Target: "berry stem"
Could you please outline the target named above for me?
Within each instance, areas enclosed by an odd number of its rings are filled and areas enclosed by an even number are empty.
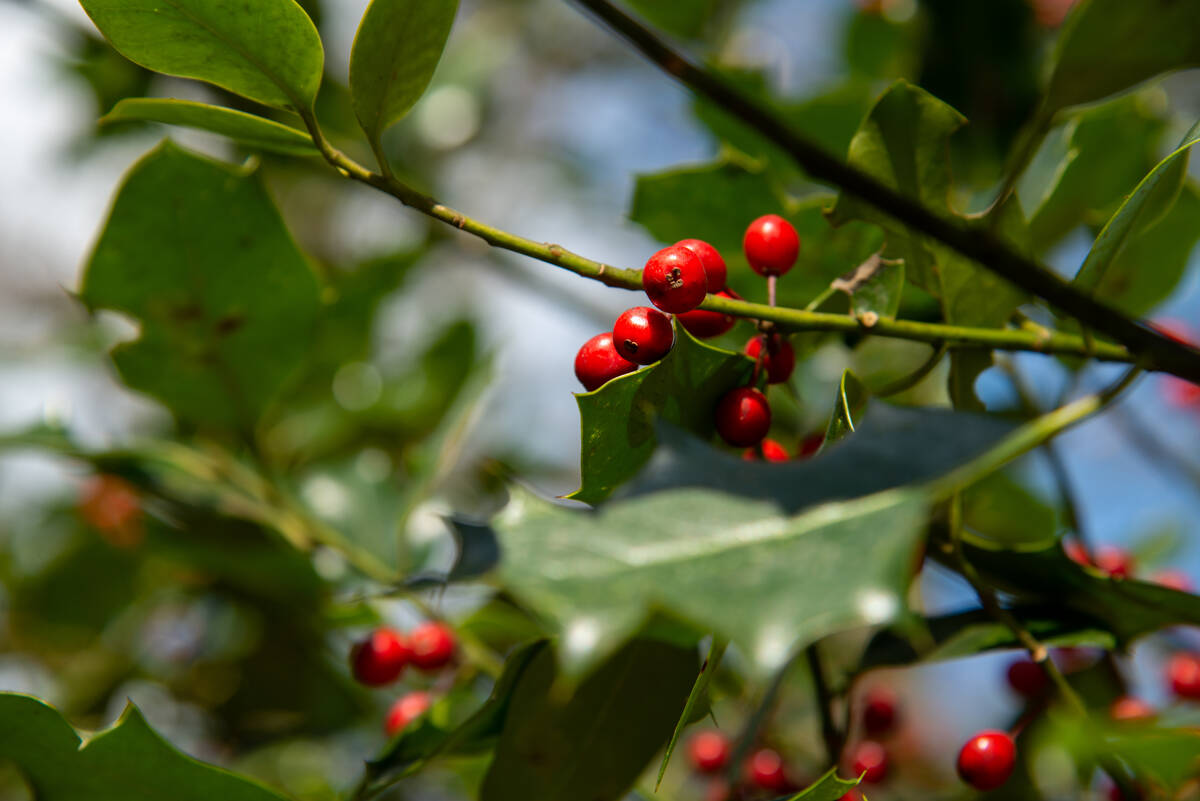
[[[768,275],[767,280],[768,306],[772,307],[776,307],[776,293],[778,276],[774,275]]]

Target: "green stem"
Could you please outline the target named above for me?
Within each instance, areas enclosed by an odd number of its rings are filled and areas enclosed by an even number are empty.
[[[813,681],[820,719],[822,735],[829,764],[835,766],[839,765],[845,737],[835,722],[833,710],[834,697],[830,690],[822,661],[818,643],[814,642],[805,647],[805,655]]]

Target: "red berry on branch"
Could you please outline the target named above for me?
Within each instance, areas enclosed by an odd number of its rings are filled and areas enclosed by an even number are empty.
[[[1153,576],[1152,580],[1159,585],[1182,592],[1192,593],[1194,588],[1192,581],[1189,575],[1179,570],[1171,569],[1167,569],[1158,572]]]
[[[614,346],[619,355],[632,362],[639,364],[649,364],[659,360],[670,351],[674,338],[674,331],[669,317],[656,309],[640,306],[626,310],[618,317],[614,325],[612,336]]]
[[[661,310],[671,313],[683,313],[696,308],[704,299],[707,293],[707,278],[700,257],[687,247],[671,246],[659,251],[648,260],[643,271],[643,287],[651,302]]]
[[[1042,695],[1048,685],[1048,678],[1043,667],[1029,659],[1020,659],[1010,664],[1006,674],[1008,683],[1012,689],[1020,695],[1028,699],[1036,698]]]
[[[442,623],[430,621],[422,624],[413,629],[409,636],[409,643],[411,651],[411,662],[418,668],[424,671],[438,670],[447,665],[453,658],[456,647],[456,641],[453,633],[449,627]]]
[[[957,762],[957,770],[963,781],[978,790],[991,790],[1002,786],[1012,774],[1015,766],[1016,751],[1014,742],[1007,733],[992,730],[979,733],[967,741],[960,751]]]
[[[790,343],[776,336],[757,335],[749,340],[744,349],[745,355],[757,361],[761,358],[762,363],[767,373],[768,383],[773,384],[786,383],[794,370],[795,364],[795,353]],[[764,343],[767,347],[764,354],[763,350]]]
[[[891,730],[895,724],[897,715],[897,699],[895,693],[886,687],[876,686],[867,691],[864,697],[862,717],[864,728],[869,735],[876,736],[881,735]]]
[[[1173,692],[1183,699],[1200,701],[1200,653],[1176,653],[1170,659],[1167,666],[1167,678]]]
[[[733,316],[718,312],[701,309],[695,309],[677,315],[677,319],[684,328],[695,337],[702,339],[712,338],[725,333],[733,327],[736,321]],[[726,289],[715,293],[717,297],[732,299],[732,295]]]
[[[577,377],[587,391],[593,391],[614,378],[636,370],[638,366],[621,356],[615,349],[612,333],[603,333],[590,338],[579,350],[575,358],[574,369]]]
[[[756,445],[764,438],[770,427],[771,419],[771,411],[765,395],[753,387],[739,387],[728,392],[719,400],[715,410],[715,427],[722,438],[729,444],[736,447],[748,447]]]
[[[727,268],[724,260],[717,249],[707,242],[697,239],[686,239],[677,242],[676,246],[688,248],[699,257],[706,273],[706,284],[708,293],[718,293],[725,289],[727,274]]]
[[[852,771],[855,776],[863,776],[862,781],[866,783],[881,783],[887,777],[889,766],[886,749],[879,743],[871,740],[862,741],[855,749],[852,758]]]
[[[412,722],[423,715],[430,707],[432,699],[429,693],[419,691],[406,694],[396,701],[390,708],[385,720],[385,731],[388,737],[393,737]]]
[[[789,271],[796,261],[800,248],[800,239],[794,227],[785,219],[777,215],[769,214],[756,219],[748,227],[743,238],[743,247],[747,260],[754,271],[764,276],[781,275]]]
[[[716,731],[704,731],[693,736],[688,743],[688,757],[694,769],[701,773],[714,773],[720,771],[728,762],[731,752],[731,747],[729,741],[725,735]]]
[[[1124,696],[1117,699],[1111,704],[1109,711],[1111,719],[1120,721],[1139,720],[1153,717],[1154,709],[1144,701],[1132,696]]]
[[[374,631],[363,641],[355,645],[351,651],[351,662],[352,672],[356,680],[367,686],[380,686],[393,682],[399,677],[410,660],[411,654],[409,644],[404,635],[390,628],[379,628]]]
[[[786,791],[790,785],[782,758],[777,752],[771,749],[765,748],[757,751],[750,757],[747,767],[748,778],[754,784],[763,789],[779,792]]]
[[[1134,561],[1131,555],[1124,549],[1114,546],[1101,546],[1094,555],[1094,562],[1096,567],[1103,572],[1114,578],[1130,578],[1134,572]]]

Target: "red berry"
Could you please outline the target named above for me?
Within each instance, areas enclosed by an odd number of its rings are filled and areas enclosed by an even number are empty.
[[[139,496],[133,485],[123,479],[113,475],[99,475],[90,481],[85,488],[79,507],[81,516],[111,544],[120,547],[130,547],[139,544],[143,539],[142,510]]]
[[[575,374],[587,391],[593,391],[614,378],[636,370],[637,365],[624,358],[615,349],[611,332],[593,336],[579,350],[574,363]]]
[[[714,773],[719,771],[727,764],[731,751],[730,743],[723,733],[715,731],[705,731],[697,734],[690,739],[688,745],[688,755],[691,763],[696,771],[703,773]]]
[[[757,751],[750,757],[747,768],[748,777],[751,782],[763,789],[781,792],[787,790],[790,784],[787,777],[783,761],[780,755],[772,749],[765,748]]]
[[[417,626],[409,635],[409,642],[411,650],[411,661],[418,668],[425,671],[437,670],[448,664],[453,658],[457,642],[449,627],[441,623],[430,621]]]
[[[1085,547],[1077,541],[1073,540],[1063,542],[1063,549],[1066,556],[1072,561],[1085,566],[1090,566],[1092,563],[1090,555]]]
[[[728,801],[731,797],[731,788],[728,782],[722,778],[713,778],[709,782],[706,788],[704,796],[705,801]]]
[[[862,781],[868,783],[880,783],[886,778],[889,766],[887,752],[880,743],[870,740],[865,740],[854,749],[852,760],[852,771],[855,776],[863,776]]]
[[[727,269],[725,262],[717,249],[707,242],[697,239],[687,239],[677,242],[676,246],[688,248],[699,257],[706,273],[708,293],[720,293],[726,286]]]
[[[880,735],[890,730],[894,726],[896,719],[897,700],[895,695],[890,689],[880,686],[869,689],[864,697],[862,717],[865,730],[870,736]]]
[[[1182,592],[1192,593],[1194,586],[1189,576],[1185,573],[1181,571],[1173,569],[1168,569],[1157,572],[1153,577],[1152,580],[1159,585]]]
[[[745,354],[756,361],[761,357],[770,384],[778,384],[787,382],[795,368],[795,356],[794,349],[787,341],[775,336],[768,337],[760,335],[752,338],[748,341],[744,349]],[[767,346],[765,354],[762,354],[764,341]]]
[[[777,215],[769,214],[756,219],[748,227],[743,238],[743,245],[746,257],[752,269],[761,275],[781,275],[789,271],[796,261],[800,248],[800,240],[795,229],[788,221]]]
[[[781,462],[788,461],[789,456],[785,448],[779,442],[768,438],[763,440],[758,447],[747,448],[743,453],[743,460],[748,461],[755,461],[761,458],[769,462]]]
[[[1103,572],[1114,578],[1130,578],[1134,571],[1134,560],[1128,552],[1121,548],[1113,546],[1101,546],[1096,552],[1094,558],[1095,566]]]
[[[355,645],[351,652],[352,671],[356,680],[365,685],[372,686],[381,686],[395,681],[401,674],[412,656],[408,642],[402,634],[390,628],[379,628],[372,632],[367,639]]]
[[[1194,384],[1189,381],[1172,376],[1165,376],[1163,379],[1165,383],[1165,393],[1167,401],[1171,404],[1178,407],[1189,407],[1200,404],[1200,385]]]
[[[1002,786],[1014,771],[1016,751],[1014,742],[1008,734],[1000,731],[984,731],[974,736],[962,747],[957,760],[958,773],[964,782],[979,790],[991,790]]]
[[[704,299],[707,293],[707,279],[700,257],[687,247],[671,246],[659,251],[648,260],[643,271],[643,287],[651,302],[661,310],[671,313],[683,313],[696,308]]]
[[[385,731],[388,737],[392,737],[426,712],[430,706],[432,699],[429,693],[417,691],[406,694],[397,700],[390,708],[385,720]]]
[[[1109,710],[1111,719],[1120,721],[1137,720],[1149,718],[1154,715],[1154,709],[1144,701],[1138,698],[1130,696],[1124,696],[1115,700],[1111,705]]]
[[[674,338],[674,331],[669,317],[658,310],[649,307],[639,306],[627,310],[618,317],[614,325],[612,336],[614,346],[619,355],[628,360],[638,364],[649,364],[659,360],[670,351]]]
[[[1179,697],[1190,700],[1200,700],[1200,653],[1175,653],[1169,661],[1167,668],[1167,677],[1172,690]]]
[[[798,454],[798,458],[804,459],[809,458],[816,454],[824,444],[825,436],[823,432],[817,432],[807,436],[801,441]]]
[[[1020,659],[1010,664],[1007,670],[1007,680],[1012,689],[1020,695],[1031,699],[1040,696],[1044,691],[1048,683],[1048,678],[1042,666],[1029,659]]]
[[[715,427],[722,438],[729,444],[736,447],[748,447],[756,445],[763,439],[770,427],[771,419],[771,411],[765,395],[753,387],[740,387],[727,392],[718,402],[715,412]]]
[[[733,327],[736,321],[734,317],[718,312],[701,309],[695,309],[677,315],[677,319],[684,328],[695,337],[702,339],[712,338],[725,333]],[[733,299],[732,295],[724,289],[714,294],[718,297]]]

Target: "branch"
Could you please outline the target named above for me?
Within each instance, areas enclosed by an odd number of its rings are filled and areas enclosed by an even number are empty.
[[[1090,296],[1034,260],[1016,252],[985,228],[939,215],[863,171],[841,161],[793,130],[768,108],[730,88],[723,80],[668,46],[650,30],[606,0],[574,0],[585,7],[667,73],[732,116],[750,126],[785,151],[814,179],[828,183],[869,203],[908,226],[938,240],[1011,282],[1126,346],[1146,368],[1164,370],[1200,384],[1200,352],[1174,341]]]
[[[812,677],[821,724],[822,737],[825,745],[829,763],[834,766],[839,765],[844,742],[844,738],[834,719],[833,710],[834,699],[827,682],[818,644],[814,642],[805,647],[805,655]]]

